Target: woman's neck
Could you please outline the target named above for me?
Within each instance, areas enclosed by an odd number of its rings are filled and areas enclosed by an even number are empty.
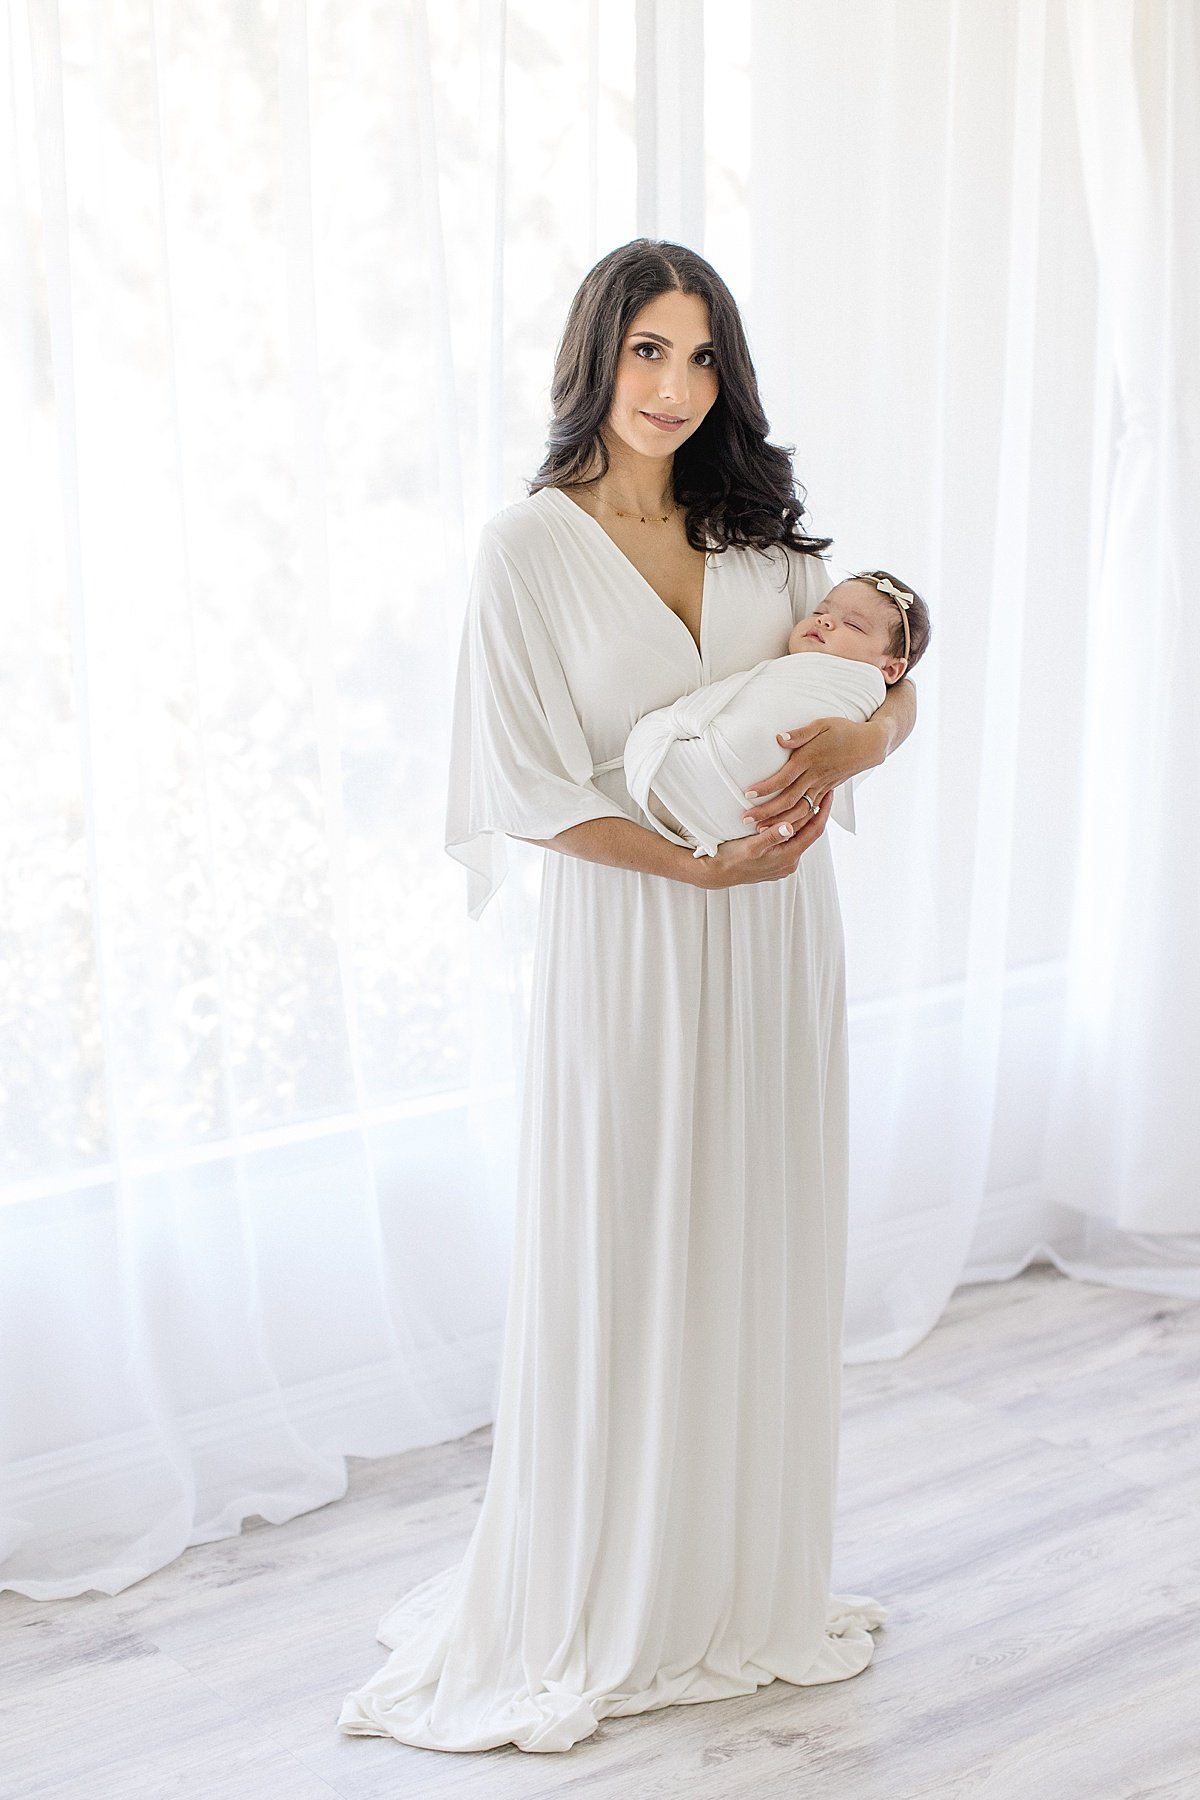
[[[608,469],[589,491],[619,508],[647,515],[662,515],[674,508],[673,454],[661,458],[639,455],[619,441],[615,443],[605,438],[609,461]]]

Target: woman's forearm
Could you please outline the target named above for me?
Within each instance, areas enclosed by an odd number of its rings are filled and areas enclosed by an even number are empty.
[[[913,682],[905,677],[889,687],[883,701],[868,721],[877,728],[880,748],[879,764],[908,737],[914,726],[916,718],[916,691]]]
[[[603,818],[588,821],[568,828],[548,840],[521,839],[526,842],[604,865],[664,876],[694,886],[703,885],[702,859],[697,859],[687,847],[672,843],[653,830],[626,819]]]
[[[773,831],[754,832],[721,842],[715,855],[696,857],[688,848],[670,843],[654,831],[629,820],[609,818],[590,821],[569,828],[548,840],[522,840],[605,865],[658,875],[701,889],[714,890],[794,876],[800,858],[825,831],[833,798],[829,794],[813,815],[780,836]]]

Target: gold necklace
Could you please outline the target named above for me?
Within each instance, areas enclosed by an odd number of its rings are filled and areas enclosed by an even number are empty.
[[[621,518],[637,518],[641,523],[652,522],[667,522],[679,508],[678,503],[674,503],[668,513],[661,515],[642,515],[635,512],[631,513],[623,511],[605,496],[597,492],[595,497],[607,505]]]

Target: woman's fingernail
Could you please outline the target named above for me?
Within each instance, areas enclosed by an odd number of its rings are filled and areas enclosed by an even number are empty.
[[[790,824],[785,823],[780,825],[779,830],[781,837],[787,838],[791,836],[793,829]]]
[[[791,733],[781,733],[779,736],[780,741],[786,743],[791,741]]]
[[[757,799],[758,795],[757,790],[750,789],[744,791],[745,798],[753,800]]]

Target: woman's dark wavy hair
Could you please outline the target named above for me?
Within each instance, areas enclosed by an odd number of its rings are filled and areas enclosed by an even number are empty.
[[[610,465],[600,430],[611,409],[619,354],[633,318],[656,296],[673,290],[702,298],[708,307],[719,395],[700,427],[674,454],[673,476],[675,500],[686,509],[687,540],[697,549],[750,545],[763,548],[779,542],[818,555],[833,542],[802,533],[805,490],[796,483],[790,449],[766,442],[769,430],[737,305],[725,283],[708,262],[691,250],[673,242],[638,238],[608,253],[588,271],[573,299],[556,357],[551,393],[553,411],[545,460],[528,486],[531,493],[546,487],[587,486],[601,479]],[[584,474],[598,458],[598,467],[590,477]]]

